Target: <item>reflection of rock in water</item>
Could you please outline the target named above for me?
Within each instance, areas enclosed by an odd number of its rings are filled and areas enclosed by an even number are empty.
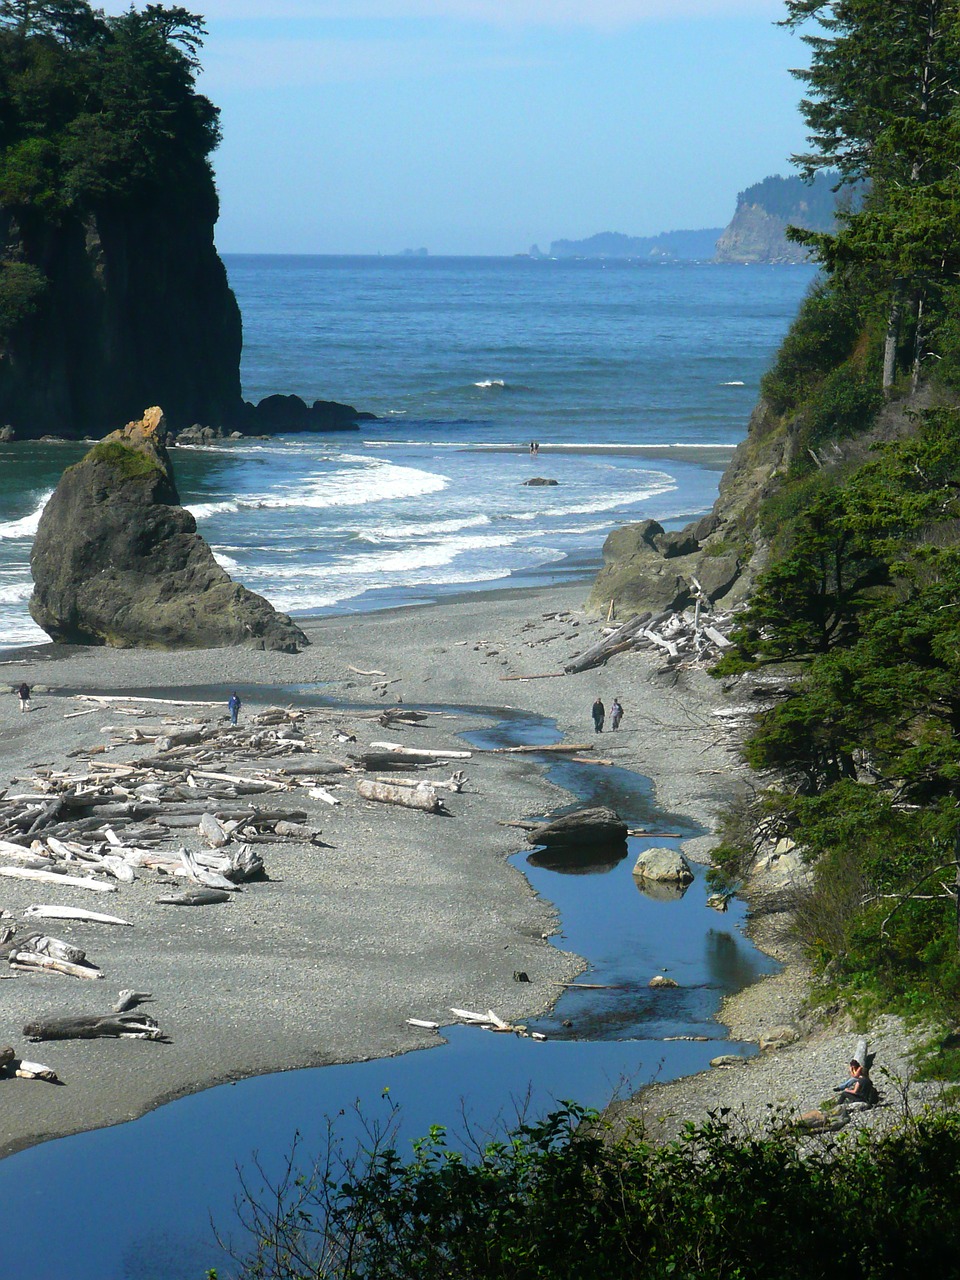
[[[709,929],[705,939],[705,956],[711,980],[723,989],[730,991],[738,990],[756,980],[758,973],[762,971],[758,966],[756,957],[750,956],[731,932]]]
[[[626,858],[629,849],[625,841],[602,844],[584,844],[567,847],[540,848],[527,856],[528,865],[565,874],[578,875],[589,875],[602,874],[610,871]]]
[[[656,902],[675,902],[681,900],[687,892],[690,882],[684,882],[656,881],[634,877],[634,882],[639,891],[646,897]]]

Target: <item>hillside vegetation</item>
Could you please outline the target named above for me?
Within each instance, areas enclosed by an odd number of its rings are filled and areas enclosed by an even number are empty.
[[[831,166],[845,182],[866,184],[869,194],[858,209],[841,214],[834,232],[791,231],[794,240],[812,249],[824,267],[765,380],[752,449],[778,447],[784,461],[743,536],[746,553],[761,547],[765,563],[720,674],[776,664],[793,679],[761,720],[745,751],[750,764],[778,780],[745,815],[731,815],[723,855],[728,877],[736,877],[757,838],[790,837],[815,865],[814,889],[799,911],[804,936],[829,981],[848,996],[936,1015],[951,1024],[960,1016],[960,868],[960,385],[960,124],[955,97],[960,78],[960,17],[957,3],[787,0],[789,27],[819,18],[819,33],[805,36],[812,54],[804,106],[812,150],[799,161],[809,174]]]

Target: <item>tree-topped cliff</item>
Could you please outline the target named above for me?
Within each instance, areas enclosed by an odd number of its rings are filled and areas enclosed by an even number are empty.
[[[722,262],[800,262],[809,260],[809,252],[790,240],[787,233],[788,227],[794,225],[813,231],[829,231],[833,229],[837,202],[836,184],[841,176],[837,173],[817,173],[809,182],[800,177],[770,176],[738,193],[735,216],[717,239],[716,260]]]
[[[201,19],[182,8],[153,4],[109,18],[83,0],[5,0],[0,6],[0,424],[11,423],[19,434],[104,430],[136,415],[144,403],[162,400],[172,424],[228,420],[239,412],[240,316],[212,240],[219,205],[209,158],[219,139],[218,109],[196,89],[197,54],[204,31]]]

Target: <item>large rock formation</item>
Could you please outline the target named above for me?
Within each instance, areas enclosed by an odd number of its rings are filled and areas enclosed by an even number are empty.
[[[288,617],[277,613],[267,601],[231,580],[197,532],[195,518],[181,506],[165,445],[162,411],[154,407],[143,418],[97,443],[79,463],[67,469],[42,515],[30,558],[35,587],[30,603],[32,617],[56,642],[123,647],[194,648],[235,645],[295,652],[309,641]]]
[[[199,422],[225,426],[239,417],[242,404],[239,370],[242,334],[240,313],[213,241],[215,210],[137,206],[43,221],[0,210],[0,260],[42,272],[43,287],[26,313],[0,342],[0,424],[10,424],[20,439],[50,433],[75,436],[102,433],[133,418],[146,403],[162,402],[173,427]]]
[[[833,230],[837,198],[834,188],[839,178],[838,173],[820,173],[809,183],[798,177],[769,177],[739,193],[734,217],[716,241],[715,261],[729,263],[802,263],[810,260],[808,249],[787,239],[787,227],[792,225],[815,231]]]

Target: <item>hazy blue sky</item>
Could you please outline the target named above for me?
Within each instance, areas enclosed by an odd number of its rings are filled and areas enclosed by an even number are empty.
[[[511,254],[562,237],[580,238],[605,229],[647,235],[668,229],[723,225],[731,216],[737,191],[773,172],[787,173],[789,153],[803,149],[804,131],[796,106],[802,89],[787,68],[804,64],[806,51],[797,37],[773,25],[783,14],[782,0],[211,0],[191,6],[206,14],[208,30],[201,87],[221,108],[224,140],[215,159],[222,205],[218,242],[222,251],[388,253],[425,245],[433,253]]]

